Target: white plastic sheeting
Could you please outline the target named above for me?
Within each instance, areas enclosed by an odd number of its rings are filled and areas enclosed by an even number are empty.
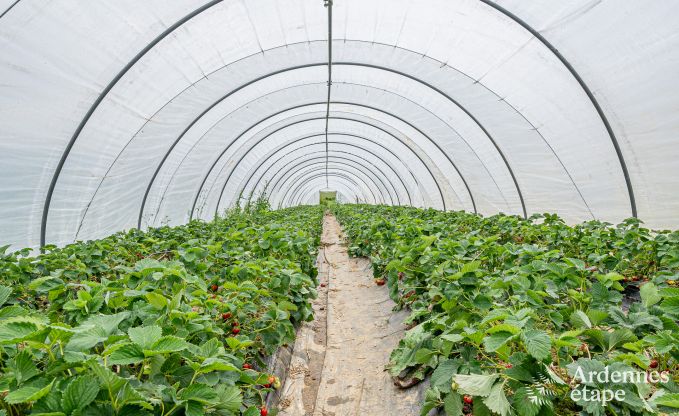
[[[318,190],[330,184],[344,200],[468,210],[486,214],[504,212],[521,215],[554,210],[571,222],[595,218],[617,222],[635,213],[652,228],[676,228],[679,224],[679,99],[675,86],[679,67],[679,4],[673,0],[638,1],[402,0],[335,0],[333,7],[333,73],[329,122],[329,176],[325,178],[325,116],[328,51],[327,16],[322,0],[226,0],[140,1],[23,0],[0,2],[0,242],[17,248],[100,237],[122,229],[183,223],[192,218],[209,219],[238,201],[266,191],[275,207],[315,201]]]

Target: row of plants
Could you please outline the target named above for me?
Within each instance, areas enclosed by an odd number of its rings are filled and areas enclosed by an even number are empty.
[[[233,211],[212,222],[193,221],[187,225],[121,233],[99,240],[76,243],[62,248],[47,246],[41,255],[31,256],[30,249],[10,253],[5,246],[0,251],[0,415],[82,416],[91,415],[149,415],[166,416],[231,415],[264,416],[275,414],[264,406],[265,394],[280,386],[280,380],[267,372],[265,361],[278,347],[293,342],[295,324],[312,318],[311,299],[316,296],[315,258],[322,224],[322,211],[318,206],[272,211],[261,205]]]
[[[679,286],[679,232],[654,232],[642,227],[640,221],[631,218],[616,226],[594,220],[570,227],[555,215],[536,215],[527,220],[513,216],[499,215],[488,217],[459,212],[444,212],[403,207],[337,205],[333,209],[350,241],[350,254],[371,257],[378,285],[384,279],[398,308],[410,308],[409,329],[391,356],[389,370],[402,388],[429,379],[422,416],[435,409],[450,416],[465,415],[641,415],[676,414],[679,408]]]

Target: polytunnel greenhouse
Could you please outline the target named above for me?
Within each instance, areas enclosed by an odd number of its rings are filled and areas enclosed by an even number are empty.
[[[303,0],[0,0],[0,416],[200,416],[461,416],[679,415],[679,3],[673,0]]]

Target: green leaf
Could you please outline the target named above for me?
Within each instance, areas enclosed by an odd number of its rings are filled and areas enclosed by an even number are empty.
[[[2,285],[0,285],[0,306],[4,305],[4,304],[12,293],[12,288]]]
[[[570,319],[571,324],[576,328],[581,329],[587,328],[591,328],[592,324],[588,316],[584,312],[580,310],[576,310],[571,314]]]
[[[515,336],[511,333],[502,331],[502,332],[493,333],[492,335],[485,337],[483,341],[486,352],[494,352],[503,346],[511,339]]]
[[[13,344],[21,342],[28,338],[40,329],[34,322],[26,322],[16,321],[14,322],[3,322],[0,326],[0,344]]]
[[[216,387],[216,390],[219,397],[219,402],[218,407],[221,409],[227,410],[235,413],[239,410],[243,399],[242,396],[241,391],[238,387],[234,386],[228,386],[221,384]]]
[[[531,329],[522,333],[523,342],[526,347],[526,351],[535,358],[539,360],[543,360],[550,356],[550,352],[552,347],[552,341],[546,332],[536,329]]]
[[[66,350],[77,351],[81,351],[88,350],[98,344],[105,341],[108,337],[108,336],[104,329],[99,327],[88,327],[85,329],[79,329],[70,339],[66,346]]]
[[[14,376],[18,385],[20,385],[34,377],[40,374],[40,372],[33,361],[33,358],[30,352],[26,348],[18,353],[15,356],[11,366],[14,372]]]
[[[679,409],[679,393],[666,393],[660,396],[655,399],[655,403],[662,406]]]
[[[666,299],[659,305],[662,310],[667,313],[674,315],[679,315],[679,297],[671,297]]]
[[[209,405],[215,404],[219,401],[217,393],[213,388],[207,385],[200,383],[195,383],[190,385],[186,388],[181,391],[178,396],[182,400],[189,400]]]
[[[431,376],[430,382],[431,386],[436,387],[442,391],[447,391],[450,387],[451,381],[454,375],[456,374],[460,364],[458,360],[450,359],[452,360],[446,360],[440,363],[434,371]]]
[[[523,342],[529,354],[538,360],[542,360],[550,357],[551,345],[551,340],[549,336],[546,332],[539,330],[529,330],[522,333]]]
[[[449,394],[444,398],[444,409],[446,413],[446,416],[463,416],[463,406],[462,397],[457,393],[453,392]]]
[[[153,325],[149,326],[131,328],[128,330],[128,334],[132,342],[133,342],[139,346],[143,349],[148,348],[161,338],[162,334],[162,329],[158,326]]]
[[[458,374],[453,377],[458,386],[458,391],[463,394],[468,394],[468,395],[485,397],[489,395],[493,385],[498,376],[497,374],[482,375],[476,374],[464,375]]]
[[[642,304],[647,308],[659,302],[662,298],[659,293],[658,288],[651,282],[642,285],[640,289],[640,295],[642,300]]]
[[[508,416],[511,412],[511,406],[507,399],[503,389],[503,383],[496,383],[492,388],[489,395],[484,399],[483,398],[483,403],[492,411],[503,416]]]
[[[153,306],[158,309],[161,309],[167,306],[168,302],[167,298],[161,294],[153,292],[150,292],[145,295],[146,298],[149,303]]]
[[[543,402],[551,399],[542,395],[541,395],[539,390],[526,386],[525,386],[516,390],[516,391],[513,397],[513,403],[519,416],[535,416],[539,414]]]
[[[65,413],[69,414],[76,410],[81,410],[88,406],[96,397],[99,391],[100,387],[98,380],[92,376],[81,376],[72,380],[64,390],[62,400],[62,406]]]
[[[48,394],[52,388],[53,382],[44,387],[26,386],[10,392],[4,399],[5,402],[9,404],[17,404],[21,403],[34,402],[38,400]]]
[[[205,416],[204,407],[201,403],[194,401],[189,400],[185,405],[185,411],[184,415],[187,416]]]
[[[139,345],[130,343],[117,348],[109,357],[109,364],[124,365],[135,364],[140,362],[144,360],[145,356],[143,350]]]
[[[164,336],[159,339],[152,345],[150,349],[145,349],[144,352],[145,355],[149,356],[168,353],[181,351],[189,347],[189,343],[183,339],[175,336]]]
[[[200,373],[207,373],[215,371],[229,371],[236,372],[240,370],[232,364],[228,362],[221,359],[215,358],[207,358],[201,365],[198,371]]]

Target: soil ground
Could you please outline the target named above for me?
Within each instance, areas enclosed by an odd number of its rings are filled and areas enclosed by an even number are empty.
[[[314,302],[315,320],[301,325],[284,386],[280,392],[280,416],[403,416],[418,415],[423,398],[423,385],[406,390],[397,388],[385,368],[391,351],[396,347],[405,329],[402,323],[407,316],[407,312],[392,312],[394,303],[390,300],[386,286],[377,286],[373,280],[371,264],[366,258],[350,258],[343,243],[340,225],[332,215],[327,214],[324,218],[323,233],[318,265],[321,284],[318,297]]]

